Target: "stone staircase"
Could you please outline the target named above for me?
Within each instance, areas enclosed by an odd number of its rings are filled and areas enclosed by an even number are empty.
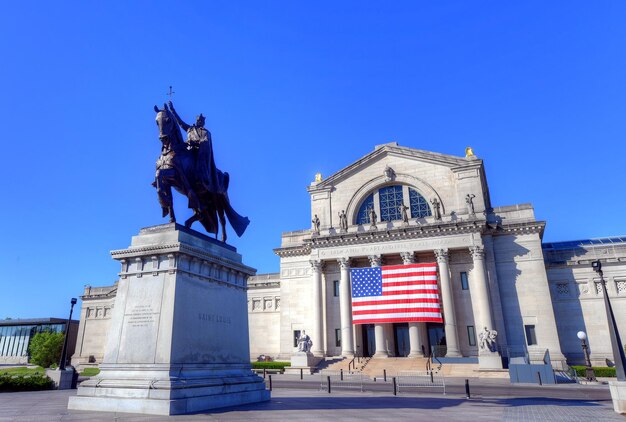
[[[361,372],[370,378],[382,379],[386,370],[388,380],[402,371],[426,371],[428,359],[421,357],[416,358],[398,357],[391,357],[387,358],[370,358],[363,367],[365,357],[361,359],[361,364],[357,364],[357,370],[362,367]],[[508,378],[508,371],[479,371],[479,364],[453,364],[447,363],[442,365],[438,372],[439,364],[435,360],[432,365],[435,371],[447,377],[470,377],[493,378]],[[327,358],[327,361],[318,366],[318,370],[332,370],[337,371],[341,370],[348,371],[348,365],[352,359],[342,358]]]

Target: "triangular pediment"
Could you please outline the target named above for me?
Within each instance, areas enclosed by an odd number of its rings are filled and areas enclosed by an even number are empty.
[[[320,182],[309,188],[312,189],[322,189],[336,185],[340,181],[358,172],[372,164],[388,156],[401,157],[428,164],[448,167],[452,169],[481,166],[483,161],[473,156],[469,158],[450,155],[417,149],[400,146],[395,142],[390,143],[377,146],[375,150],[346,167],[334,173]]]

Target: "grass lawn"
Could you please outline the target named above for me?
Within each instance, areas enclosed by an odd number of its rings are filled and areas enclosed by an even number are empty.
[[[99,368],[86,368],[79,374],[82,376],[89,376],[89,377],[93,376],[98,375],[100,371]]]
[[[35,367],[31,367],[21,366],[22,367],[0,368],[0,374],[7,373],[11,375],[22,375],[45,374],[45,369],[39,366]]]

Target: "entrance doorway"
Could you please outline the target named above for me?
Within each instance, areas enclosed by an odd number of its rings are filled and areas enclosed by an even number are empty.
[[[434,356],[442,357],[445,356],[447,351],[445,334],[444,325],[439,323],[428,323],[427,328],[429,344],[429,352],[433,352],[434,347]]]
[[[395,345],[398,357],[405,357],[409,355],[410,351],[409,330],[408,323],[397,323],[393,325],[395,341]]]
[[[362,327],[363,349],[363,357],[369,357],[374,355],[376,351],[375,332],[374,328],[374,324],[363,324]]]

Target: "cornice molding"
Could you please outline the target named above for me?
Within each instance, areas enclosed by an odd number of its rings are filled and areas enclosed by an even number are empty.
[[[305,256],[310,255],[312,250],[331,247],[363,245],[380,242],[435,238],[456,235],[477,233],[483,235],[497,236],[527,234],[537,234],[542,235],[545,228],[545,221],[539,221],[499,224],[488,223],[483,219],[446,222],[440,221],[417,226],[406,226],[362,232],[340,233],[317,235],[304,240],[301,245],[273,249],[280,258],[286,257]]]

